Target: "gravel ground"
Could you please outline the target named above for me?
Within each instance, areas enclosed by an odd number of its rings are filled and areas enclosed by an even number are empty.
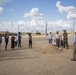
[[[9,42],[8,51],[5,51],[4,48],[4,40],[2,46],[2,51],[0,53],[0,75],[76,75],[76,62],[74,61],[69,60],[72,58],[72,46],[68,49],[63,49],[63,52],[55,54],[51,54],[49,53],[45,54],[41,53],[38,51],[36,50],[38,49],[47,44],[48,44],[47,37],[45,36],[34,36],[33,39],[33,48],[31,49],[28,48],[28,37],[23,37],[22,40],[22,48],[16,48],[15,50],[11,50],[10,48],[10,44]],[[72,45],[72,38],[70,34],[69,37],[70,35],[69,40],[69,45]]]

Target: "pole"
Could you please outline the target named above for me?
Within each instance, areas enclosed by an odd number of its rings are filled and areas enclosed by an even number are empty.
[[[20,27],[18,24],[18,32],[19,34]]]
[[[46,22],[45,30],[45,34],[47,37],[47,24]]]
[[[17,35],[18,37],[19,30],[19,26],[18,24],[18,30]]]

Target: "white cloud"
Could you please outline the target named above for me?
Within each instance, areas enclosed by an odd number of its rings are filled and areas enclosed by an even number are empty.
[[[0,7],[0,14],[2,14],[4,10],[4,8],[2,7]]]
[[[59,0],[56,4],[56,6],[58,9],[60,13],[65,13],[63,12],[67,13],[67,18],[70,19],[76,19],[76,8],[73,6],[64,6],[60,5],[61,3]]]
[[[38,8],[32,8],[30,11],[30,12],[24,14],[24,18],[26,18],[30,17],[31,19],[32,20],[27,22],[28,27],[28,31],[30,27],[31,31],[37,31],[37,30],[41,31],[45,30],[43,29],[44,25],[44,18],[42,13],[40,13]]]
[[[20,25],[21,26],[26,24],[25,21],[21,20],[20,19],[17,23],[16,21],[17,25]]]
[[[76,19],[76,12],[71,12],[69,13],[68,13],[67,17],[68,19],[72,18]]]
[[[32,19],[43,20],[44,18],[43,19],[43,14],[39,13],[39,9],[37,8],[32,8],[30,12],[24,14],[24,18],[26,18],[31,17]]]
[[[39,12],[38,8],[34,8],[29,12],[24,14],[24,16],[25,18],[30,17],[37,15],[40,15],[38,14]]]
[[[23,31],[27,32],[38,31],[43,32],[41,31],[45,32],[45,22],[43,21],[37,21],[36,23],[36,20],[27,21],[27,22],[23,20],[20,20],[16,22],[14,21],[4,22],[0,24],[0,30],[8,30],[14,32],[18,32],[18,24],[20,28],[19,31]],[[59,30],[60,31],[64,29],[70,30],[69,29],[71,30],[72,28],[72,22],[68,21],[65,21],[59,20],[57,21],[51,21],[47,22],[48,27],[47,25],[48,28],[48,32],[51,31],[55,31]]]
[[[48,22],[48,31],[62,31],[64,29],[71,30],[72,26],[72,22],[70,21],[65,21],[59,20],[57,21],[52,21]]]
[[[7,2],[10,2],[12,0],[0,0],[0,4]]]
[[[44,30],[43,27],[44,29],[44,24],[43,23],[45,22],[41,21],[37,21],[37,22],[34,20],[28,21],[26,22],[22,20],[20,20],[16,22],[14,21],[4,22],[0,24],[0,30],[8,30],[13,32],[17,32],[18,30],[18,25],[20,27],[19,30],[22,31],[29,32],[36,31],[40,31]]]
[[[0,0],[0,14],[3,13],[4,9],[2,6],[3,3],[13,1],[11,0]]]

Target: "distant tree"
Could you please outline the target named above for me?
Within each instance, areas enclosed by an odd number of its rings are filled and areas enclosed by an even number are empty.
[[[30,32],[26,32],[27,36],[29,34],[33,34]]]

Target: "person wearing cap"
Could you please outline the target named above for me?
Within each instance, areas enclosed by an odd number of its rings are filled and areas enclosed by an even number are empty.
[[[76,32],[75,30],[75,34],[73,38],[73,59],[71,59],[72,61],[76,61],[75,54],[76,56]]]

